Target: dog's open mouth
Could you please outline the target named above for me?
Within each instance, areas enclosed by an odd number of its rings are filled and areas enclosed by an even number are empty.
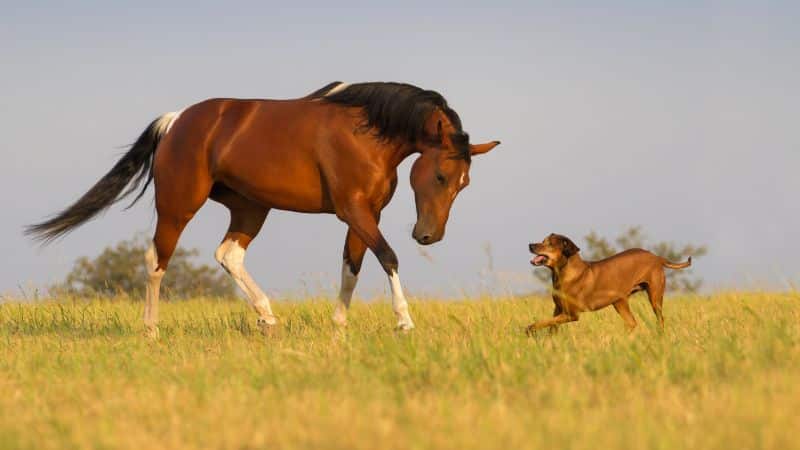
[[[540,266],[546,263],[548,259],[548,257],[544,255],[537,255],[531,260],[531,264],[532,264],[536,266]]]

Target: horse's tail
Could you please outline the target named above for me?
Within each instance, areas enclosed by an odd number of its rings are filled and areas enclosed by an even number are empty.
[[[667,268],[674,269],[683,269],[688,267],[691,266],[692,260],[691,256],[689,256],[687,261],[682,263],[674,263],[664,259],[663,266]]]
[[[24,234],[31,236],[36,240],[47,243],[66,234],[133,192],[144,180],[144,186],[128,207],[132,205],[142,197],[153,178],[153,158],[159,142],[168,131],[178,116],[180,112],[170,112],[162,115],[150,123],[130,148],[105,176],[104,176],[80,198],[67,208],[43,222],[27,226]]]

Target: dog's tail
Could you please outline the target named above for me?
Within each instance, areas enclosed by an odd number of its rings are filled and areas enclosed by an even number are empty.
[[[691,256],[689,256],[687,261],[686,262],[678,263],[673,263],[666,259],[663,260],[663,266],[667,268],[674,269],[684,269],[690,266],[691,266],[692,260]]]

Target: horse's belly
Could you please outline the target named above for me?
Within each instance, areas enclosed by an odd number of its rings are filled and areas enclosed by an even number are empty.
[[[223,182],[233,190],[253,201],[269,208],[308,213],[330,213],[334,212],[329,198],[323,191],[322,187],[318,181],[310,180],[300,180],[281,182],[269,182],[251,183],[246,180],[228,179]]]

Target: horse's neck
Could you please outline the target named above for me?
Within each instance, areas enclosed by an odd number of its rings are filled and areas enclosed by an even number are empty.
[[[391,169],[395,169],[406,159],[413,154],[418,152],[416,146],[412,144],[393,144],[389,151],[391,155],[388,160],[388,164]]]

